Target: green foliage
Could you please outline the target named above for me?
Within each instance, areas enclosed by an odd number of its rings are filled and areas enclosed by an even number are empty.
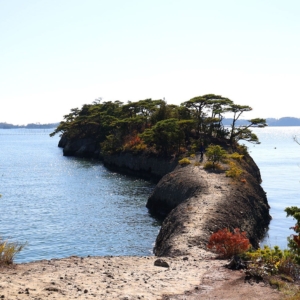
[[[251,261],[250,268],[258,268],[264,271],[265,274],[276,274],[279,272],[281,265],[283,265],[286,260],[290,257],[291,253],[287,250],[281,250],[278,246],[274,246],[274,248],[271,248],[265,245],[263,249],[259,248],[260,249],[254,250],[252,249],[247,252],[244,254],[246,259],[250,259]]]
[[[275,286],[280,289],[290,290],[289,286],[283,282],[292,283],[294,279],[299,280],[300,276],[299,242],[299,236],[300,232],[299,228],[300,214],[300,208],[294,206],[285,208],[286,216],[291,216],[297,221],[294,227],[291,228],[296,232],[289,239],[288,249],[281,250],[277,245],[272,248],[265,245],[262,249],[251,249],[243,254],[243,259],[247,260],[247,272],[253,276],[261,276],[259,277],[278,275],[275,279],[271,277],[270,280],[270,284]],[[299,299],[298,297],[300,293],[298,288],[295,293],[298,296],[287,299]]]
[[[233,118],[229,139],[232,144],[237,142],[241,140],[246,140],[246,141],[258,144],[259,142],[258,138],[250,129],[250,127],[255,127],[262,128],[266,126],[267,126],[266,121],[265,119],[257,118],[253,118],[255,119],[248,120],[249,124],[242,126],[236,126],[236,122],[241,116],[244,112],[247,112],[252,111],[252,107],[245,105],[241,105],[233,104],[233,103],[229,105],[229,108],[227,108],[227,112],[229,112],[233,114]]]
[[[190,99],[179,106],[167,104],[163,99],[156,100],[148,99],[125,103],[118,101],[101,102],[99,98],[91,104],[85,104],[81,108],[73,108],[64,118],[50,136],[57,134],[63,135],[66,140],[88,139],[102,146],[101,153],[110,153],[123,150],[149,150],[168,155],[178,154],[186,149],[190,149],[190,153],[194,153],[199,149],[194,147],[200,140],[210,144],[212,138],[227,140],[233,145],[238,147],[236,142],[241,139],[245,139],[249,141],[258,142],[257,138],[249,128],[254,126],[259,127],[265,126],[264,119],[253,119],[249,121],[249,126],[237,127],[235,122],[242,112],[249,111],[249,107],[234,104],[230,99],[215,94],[207,94]],[[227,113],[234,113],[234,119],[231,130],[223,126],[222,121]],[[139,143],[134,147],[128,146],[128,136],[138,135],[145,144]]]
[[[229,105],[233,103],[230,99],[226,98],[219,95],[209,94],[204,95],[195,97],[187,101],[182,104],[189,112],[191,118],[195,120],[195,130],[198,136],[204,133],[212,137],[213,131],[217,136],[219,131],[222,127],[221,120],[223,119],[223,115],[226,111]]]
[[[229,164],[229,168],[226,172],[226,176],[231,178],[236,179],[242,174],[243,170],[239,168],[238,167],[236,163],[232,161],[230,161]]]
[[[179,125],[179,121],[173,118],[174,119],[169,119],[157,122],[151,129],[146,129],[140,136],[143,140],[148,146],[154,145],[158,151],[160,151],[166,154],[169,154],[173,152],[179,152],[180,147],[184,142],[184,133],[181,129]]]
[[[112,134],[107,136],[105,141],[101,143],[101,148],[102,154],[111,154],[116,152],[121,151],[122,144],[121,143],[119,138],[115,135]]]
[[[242,232],[237,228],[231,233],[229,229],[225,228],[212,234],[207,245],[208,249],[215,251],[220,257],[225,258],[229,258],[235,255],[239,255],[243,253],[248,250],[250,246],[250,242],[246,236],[246,232]]]
[[[292,216],[296,221],[296,222],[295,226],[294,226],[289,229],[293,229],[295,232],[295,234],[293,234],[289,237],[288,238],[288,247],[293,255],[294,255],[294,259],[296,263],[300,264],[300,208],[296,207],[297,206],[293,206],[291,207],[287,207],[285,210],[286,214],[287,212],[287,217]]]
[[[206,154],[207,160],[213,163],[213,165],[219,163],[219,162],[223,162],[226,158],[227,152],[219,145],[209,145],[206,150]]]
[[[248,147],[246,145],[242,144],[243,145],[237,144],[236,147],[236,149],[239,151],[237,152],[244,156],[248,154]]]
[[[181,165],[187,165],[191,163],[191,162],[188,158],[184,158],[180,160],[177,162]]]
[[[0,266],[12,264],[15,257],[25,246],[25,244],[21,244],[12,242],[4,241],[0,238]]]
[[[228,155],[228,157],[236,160],[241,161],[244,156],[245,155],[242,155],[236,152],[233,153]]]

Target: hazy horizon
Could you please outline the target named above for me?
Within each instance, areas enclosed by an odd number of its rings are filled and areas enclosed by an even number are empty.
[[[104,101],[136,101],[148,98],[165,100],[170,104],[179,104],[194,97],[212,93],[229,98],[237,104],[252,106],[254,112],[244,113],[244,118],[263,117],[268,114],[276,118],[287,116],[299,118],[300,112],[294,105],[299,102],[300,62],[300,42],[298,38],[300,29],[300,2],[296,0],[239,1],[235,0],[186,0],[141,1],[137,0],[120,1],[89,0],[85,2],[74,0],[57,1],[13,0],[0,2],[0,44],[0,78],[1,82],[0,97],[0,122],[18,124],[59,122],[72,109],[92,102],[99,97]]]

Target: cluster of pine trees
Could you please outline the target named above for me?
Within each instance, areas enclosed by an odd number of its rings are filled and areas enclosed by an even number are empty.
[[[90,104],[83,105],[81,109],[75,108],[68,114],[51,135],[60,134],[71,140],[91,138],[98,143],[102,151],[109,153],[125,150],[149,150],[168,155],[185,151],[195,141],[205,141],[221,139],[232,145],[241,140],[258,143],[258,138],[249,128],[254,127],[266,127],[266,120],[258,118],[249,120],[247,125],[236,126],[236,122],[244,112],[253,110],[250,106],[236,104],[230,99],[215,94],[209,94],[195,97],[178,105],[168,104],[163,100],[157,100],[147,99],[134,102],[123,103],[119,101],[102,102],[97,100]],[[228,113],[232,119],[232,124],[228,126],[223,126],[222,121]]]

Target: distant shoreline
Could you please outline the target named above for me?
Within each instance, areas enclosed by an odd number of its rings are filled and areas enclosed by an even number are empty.
[[[0,123],[0,129],[22,129],[20,128],[27,129],[48,129],[55,128],[59,125],[59,121],[58,123],[50,123],[46,124],[32,123],[25,125],[17,125],[5,123]]]
[[[8,123],[2,122],[0,122],[0,129],[16,129],[18,128],[35,129],[56,128],[59,124],[59,122],[53,123],[42,124],[38,123],[30,123],[26,125],[16,125]],[[300,118],[290,117],[283,117],[278,119],[274,118],[266,118],[266,119],[268,126],[272,127],[279,126],[300,126]],[[247,125],[248,121],[245,119],[240,119],[242,120],[237,120],[236,125],[241,126]],[[228,118],[226,118],[222,120],[224,126],[233,124],[232,123],[232,119]]]

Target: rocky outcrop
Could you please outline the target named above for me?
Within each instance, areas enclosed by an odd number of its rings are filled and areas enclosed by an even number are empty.
[[[88,138],[84,139],[70,140],[63,135],[60,140],[58,146],[63,148],[63,156],[73,156],[80,157],[95,158],[103,161],[104,165],[108,168],[116,171],[129,174],[156,181],[160,180],[165,175],[173,171],[177,165],[177,159],[162,157],[152,154],[142,153],[123,152],[104,156],[100,154],[100,145],[92,139]]]
[[[70,141],[63,136],[60,141],[59,146],[63,148],[64,155],[69,156],[93,157],[100,158],[108,168],[142,177],[160,180],[155,189],[148,199],[147,206],[152,214],[166,217],[156,240],[154,251],[157,256],[169,256],[188,255],[205,249],[211,234],[219,229],[226,228],[239,228],[246,232],[253,246],[258,246],[260,240],[265,233],[271,218],[269,214],[269,207],[265,193],[260,185],[261,179],[259,168],[247,153],[239,164],[244,171],[242,181],[233,180],[225,176],[225,172],[209,172],[204,170],[203,166],[195,166],[194,162],[200,158],[196,158],[190,165],[183,167],[177,164],[177,159],[168,159],[144,153],[140,154],[125,152],[100,157],[100,147],[91,139],[85,139]]]
[[[176,159],[172,158],[164,158],[153,155],[142,153],[144,154],[136,154],[128,152],[122,152],[122,153],[105,156],[102,158],[105,166],[111,169],[127,173],[149,179],[152,179],[157,181],[167,174],[171,172],[175,169],[178,164]]]
[[[166,175],[160,180],[155,189],[148,199],[146,207],[155,215],[165,217],[169,213],[176,207],[181,203],[187,199],[199,194],[207,192],[208,188],[208,184],[204,176],[198,173],[197,176],[190,171],[190,168],[183,168],[179,166],[179,168],[172,172]]]
[[[158,256],[169,256],[188,255],[200,249],[205,249],[211,234],[222,228],[227,228],[231,229],[238,228],[247,232],[247,236],[254,247],[258,246],[259,242],[265,233],[271,218],[269,214],[269,207],[265,193],[261,187],[257,178],[245,170],[243,174],[243,180],[234,181],[226,176],[224,172],[208,172],[204,170],[202,166],[195,166],[192,164],[185,167],[180,167],[169,174],[162,178],[149,198],[147,205],[153,213],[161,215],[169,212],[162,225],[158,236],[156,240],[154,252]]]
[[[86,157],[89,158],[98,158],[99,156],[100,151],[98,143],[93,139],[92,138],[88,138],[72,140],[63,135],[60,140],[58,146],[59,147],[63,148],[63,155],[66,156]]]

